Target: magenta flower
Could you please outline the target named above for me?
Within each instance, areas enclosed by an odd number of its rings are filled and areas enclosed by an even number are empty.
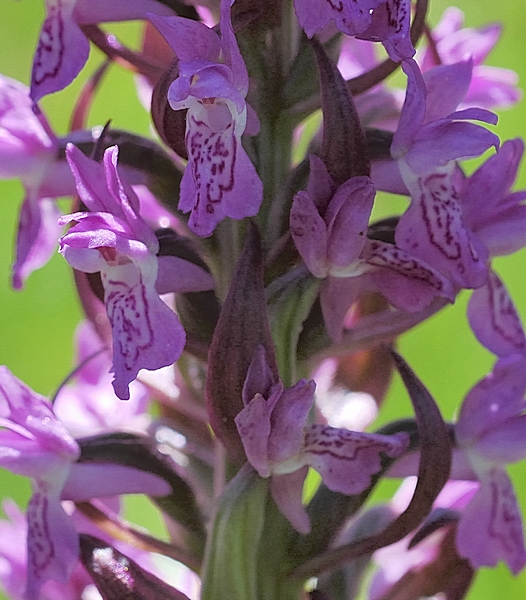
[[[308,415],[314,401],[315,382],[302,380],[290,388],[284,388],[282,381],[272,386],[264,348],[259,346],[248,371],[243,391],[244,408],[235,419],[248,460],[261,477],[271,477],[270,488],[273,497],[280,510],[300,533],[310,532],[309,518],[302,504],[302,491],[309,465],[319,472],[326,486],[332,490],[347,494],[358,494],[368,486],[372,475],[381,470],[380,452],[392,457],[398,456],[407,448],[408,438],[404,433],[388,436],[355,432],[319,424],[307,424]],[[256,387],[264,392],[252,394]]]
[[[299,192],[294,199],[290,215],[291,234],[298,250],[310,272],[315,276],[324,280],[319,293],[324,317],[328,332],[335,339],[340,338],[343,319],[348,309],[361,292],[369,288],[379,289],[391,303],[400,308],[410,311],[419,310],[427,305],[438,295],[454,300],[454,293],[450,282],[409,252],[394,245],[366,238],[368,223],[374,200],[375,190],[369,177],[354,177],[337,187],[331,179],[322,161],[313,155],[311,161],[311,174],[307,191]]]
[[[145,18],[147,12],[153,12],[160,15],[173,15],[173,11],[161,3],[154,0],[114,0],[110,3],[90,0],[46,0],[47,15],[43,25],[34,59],[31,81],[31,98],[35,103],[44,96],[61,90],[71,83],[79,73],[87,61],[89,53],[89,42],[79,26],[114,21],[124,21]]]
[[[29,274],[47,262],[55,250],[61,227],[57,226],[58,211],[51,198],[65,192],[68,188],[73,191],[73,183],[70,173],[60,171],[57,159],[58,143],[44,116],[34,114],[28,88],[17,81],[0,75],[0,178],[20,178],[25,188],[25,196],[20,213],[16,245],[16,258],[13,267],[13,286],[20,290]]]
[[[35,393],[12,375],[6,367],[0,367],[0,423],[4,428],[0,433],[0,465],[18,474],[30,477],[33,481],[33,493],[27,509],[28,533],[27,541],[28,565],[27,596],[29,600],[36,600],[40,586],[45,580],[51,579],[64,583],[68,581],[78,559],[78,539],[70,519],[63,509],[60,502],[62,490],[74,462],[81,455],[78,445],[53,413],[51,406],[45,398]]]
[[[184,212],[191,212],[189,227],[194,233],[205,237],[211,235],[217,224],[226,217],[241,219],[257,214],[262,200],[262,184],[241,143],[241,137],[247,126],[247,106],[245,100],[248,89],[248,74],[235,37],[230,19],[230,6],[234,0],[223,0],[221,4],[221,38],[213,31],[201,23],[178,17],[166,18],[149,17],[169,43],[179,59],[179,75],[169,88],[168,99],[173,110],[188,109],[186,121],[186,142],[188,161],[181,184],[179,208]]]
[[[19,380],[5,367],[0,367],[0,424],[4,429],[0,430],[0,466],[20,475],[32,478],[33,492],[27,511],[27,579],[26,594],[27,600],[37,600],[41,586],[49,579],[64,584],[68,582],[78,562],[78,536],[72,520],[61,504],[62,500],[82,501],[128,493],[151,493],[155,495],[166,495],[170,490],[169,485],[155,475],[117,464],[75,463],[80,456],[79,445],[55,415],[47,399],[33,391]]]
[[[445,11],[441,20],[431,32],[432,38],[435,45],[435,53],[428,47],[417,59],[423,71],[427,71],[436,65],[436,53],[440,58],[441,64],[448,65],[463,61],[469,56],[473,62],[473,74],[469,87],[461,104],[462,108],[474,106],[487,109],[502,108],[507,108],[519,101],[522,95],[521,91],[517,86],[519,76],[512,70],[484,65],[485,60],[500,38],[502,26],[496,23],[492,23],[479,28],[464,28],[464,13],[458,7],[448,7]]]
[[[458,527],[456,540],[459,554],[468,559],[474,567],[494,566],[503,559],[515,575],[526,565],[526,555],[521,514],[510,479],[504,467],[508,464],[526,458],[526,417],[525,413],[526,369],[524,355],[513,355],[499,361],[491,374],[477,384],[468,394],[463,403],[455,430],[457,443],[481,484],[475,496],[463,511]]]
[[[526,198],[526,190],[511,192],[510,188],[515,182],[524,151],[524,142],[519,138],[506,141],[495,155],[489,158],[469,177],[462,184],[460,194],[464,222],[484,245],[491,257],[510,254],[526,246],[526,205],[522,204]]]
[[[209,274],[202,269],[184,260],[171,257],[157,258],[159,243],[154,233],[138,213],[140,202],[130,186],[120,179],[117,170],[118,147],[109,148],[104,154],[104,166],[90,160],[72,145],[67,145],[67,156],[82,201],[93,212],[81,212],[62,217],[60,224],[77,222],[60,241],[61,252],[74,268],[87,272],[100,272],[105,293],[105,305],[112,326],[114,387],[116,395],[122,399],[129,399],[129,383],[135,379],[140,369],[154,370],[171,364],[179,358],[185,343],[185,334],[177,316],[159,297],[159,293],[178,291],[194,291],[213,288],[213,282]]]
[[[411,195],[411,206],[401,218],[397,227],[395,240],[399,247],[417,256],[451,279],[460,287],[475,288],[483,284],[487,277],[487,250],[464,222],[459,188],[460,184],[456,163],[457,159],[478,156],[492,146],[498,147],[498,138],[486,129],[467,120],[475,120],[496,123],[495,115],[482,109],[470,109],[446,114],[455,107],[463,96],[471,75],[471,63],[436,67],[442,70],[442,88],[427,97],[426,85],[415,61],[404,61],[404,70],[408,77],[407,93],[399,124],[391,149],[392,156],[396,159],[404,182]]]
[[[330,22],[334,22],[337,28],[346,35],[355,36],[361,39],[383,43],[390,57],[396,61],[412,57],[415,51],[410,39],[410,3],[406,0],[345,0],[335,3],[328,0],[295,0],[294,4],[299,23],[309,38],[322,29]]]

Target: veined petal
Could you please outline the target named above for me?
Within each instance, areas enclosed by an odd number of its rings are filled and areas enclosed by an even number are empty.
[[[240,219],[257,214],[262,200],[262,184],[253,165],[242,147],[240,139],[235,131],[237,125],[233,119],[222,131],[214,131],[207,122],[196,116],[189,110],[187,118],[187,131],[186,136],[189,160],[182,179],[179,207],[183,212],[192,211],[188,226],[195,233],[203,237],[211,235],[217,224],[224,218],[228,216],[235,219]]]
[[[35,103],[45,95],[61,90],[74,80],[86,62],[89,54],[89,43],[84,35],[74,20],[72,14],[77,0],[46,0],[47,16],[43,24],[33,64],[30,96]]]
[[[319,424],[311,424],[305,430],[304,454],[307,463],[320,473],[325,484],[331,490],[347,494],[358,494],[368,487],[372,475],[381,470],[380,452],[392,457],[398,456],[406,449],[409,440],[405,434],[399,434],[392,436],[385,436],[374,434],[360,433]]]
[[[101,271],[105,294],[106,309],[112,326],[113,350],[113,370],[115,375],[113,385],[117,396],[122,399],[129,399],[129,383],[135,379],[140,369],[154,370],[174,363],[180,356],[185,344],[185,334],[177,316],[159,297],[155,289],[155,283],[157,275],[157,259],[153,257],[139,267],[132,263],[113,267],[107,267]]]
[[[327,227],[318,210],[307,192],[299,192],[294,198],[290,213],[290,231],[295,244],[308,269],[315,277],[322,278],[327,277]]]
[[[490,271],[486,285],[479,288],[473,292],[468,307],[468,317],[470,325],[478,340],[492,352],[501,357],[516,353],[526,353],[526,338],[520,318],[504,285],[494,272]]]
[[[59,211],[52,200],[47,198],[39,199],[30,196],[25,198],[20,211],[16,245],[16,260],[13,266],[13,288],[22,289],[25,281],[30,274],[47,263],[57,248],[57,241],[60,235],[61,228],[57,223]]]
[[[373,265],[382,268],[370,274],[375,283],[389,300],[393,304],[407,310],[419,310],[428,304],[435,297],[439,295],[453,301],[455,296],[455,291],[450,281],[426,263],[410,252],[391,244],[377,240],[367,240],[362,256],[368,265]]]
[[[486,266],[487,252],[482,245],[464,225],[461,206],[454,179],[454,164],[416,180],[410,173],[404,178],[411,192],[413,200],[409,208],[401,218],[397,227],[395,238],[399,247],[420,258],[437,270],[447,275],[461,287],[474,288],[484,284],[487,277],[487,270]]]
[[[51,488],[47,482],[39,482],[36,488],[27,508],[28,532],[27,537],[28,559],[26,592],[28,600],[37,600],[39,590],[42,584],[49,579],[64,583],[68,581],[78,561],[78,537],[71,519],[64,511],[59,500],[61,484]],[[67,477],[67,472],[62,474]]]
[[[500,560],[504,560],[514,574],[518,574],[526,564],[526,551],[524,547],[523,527],[520,512],[510,479],[504,470],[496,468],[487,473],[478,492],[466,508],[458,525],[456,540],[459,554],[470,561],[473,566],[477,568],[483,566],[496,566]]]

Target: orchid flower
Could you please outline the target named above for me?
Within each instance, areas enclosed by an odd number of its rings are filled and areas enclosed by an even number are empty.
[[[58,151],[58,142],[51,130],[43,114],[35,115],[32,109],[28,88],[17,81],[0,75],[0,178],[21,178],[25,191],[25,196],[20,213],[16,245],[16,258],[13,267],[13,286],[17,289],[22,289],[25,280],[31,272],[39,268],[48,261],[55,249],[60,230],[57,224],[58,211],[51,199],[63,190],[58,188],[73,188],[71,174],[60,171],[57,159]]]
[[[468,559],[474,567],[495,566],[499,560],[504,560],[515,575],[526,565],[526,553],[521,515],[511,481],[505,469],[505,465],[526,458],[526,421],[524,411],[526,404],[524,397],[526,389],[526,372],[524,355],[515,355],[500,359],[491,374],[477,384],[468,394],[463,403],[455,429],[456,441],[480,483],[480,487],[474,497],[464,510],[458,525],[456,540],[459,554]]]
[[[0,433],[0,466],[19,474],[31,477],[33,481],[33,493],[27,510],[28,530],[27,544],[28,566],[27,597],[31,600],[36,599],[41,585],[46,579],[53,579],[64,583],[68,581],[78,560],[78,542],[74,527],[60,504],[61,493],[74,461],[79,457],[80,451],[76,442],[53,413],[51,406],[45,398],[35,393],[12,375],[6,367],[0,367],[0,390],[1,424],[4,428]]]
[[[460,287],[475,288],[483,284],[487,277],[487,250],[464,222],[459,192],[458,170],[455,161],[460,158],[478,156],[492,146],[498,147],[498,138],[483,127],[465,121],[473,119],[492,123],[496,122],[494,115],[482,109],[469,109],[458,112],[452,112],[464,94],[471,76],[471,63],[437,67],[433,75],[442,79],[442,88],[427,98],[426,84],[415,61],[405,61],[404,70],[408,77],[408,87],[398,129],[395,133],[391,149],[392,156],[396,159],[404,182],[411,195],[412,203],[398,223],[395,239],[399,247],[414,254],[450,278]],[[447,69],[450,76],[444,77]]]
[[[431,32],[432,42],[435,46],[433,50],[428,46],[422,53],[418,53],[416,58],[423,72],[427,71],[436,65],[436,55],[440,57],[440,64],[447,65],[465,61],[467,57],[471,57],[473,64],[473,75],[465,96],[461,103],[461,108],[476,107],[491,109],[498,108],[507,108],[519,101],[522,95],[517,86],[518,80],[517,74],[512,70],[484,65],[485,60],[498,41],[500,37],[502,27],[497,23],[493,23],[477,28],[464,28],[464,13],[458,8],[453,6],[447,8],[444,12],[441,20]]]
[[[459,197],[461,203],[464,222],[484,245],[491,257],[510,254],[526,246],[526,205],[522,204],[526,199],[526,190],[511,192],[510,189],[515,181],[524,151],[524,142],[518,138],[504,142],[496,154],[490,157],[469,177],[461,185]]]
[[[415,51],[410,39],[410,3],[405,0],[343,0],[337,3],[326,0],[295,0],[294,4],[299,23],[309,38],[333,21],[338,29],[344,34],[371,41],[381,41],[392,59],[396,61],[412,57]]]
[[[230,7],[234,0],[223,0],[221,4],[220,37],[205,25],[179,17],[165,18],[150,16],[151,20],[166,39],[179,59],[179,74],[168,90],[168,100],[173,110],[188,109],[186,120],[186,144],[189,158],[181,184],[179,207],[183,212],[191,212],[189,227],[194,233],[205,237],[211,235],[217,224],[226,217],[241,219],[257,214],[262,200],[262,184],[241,143],[241,137],[247,126],[247,106],[245,100],[249,84],[247,71],[234,34],[230,18]],[[251,132],[256,133],[252,123]]]
[[[325,321],[329,334],[336,339],[340,336],[345,313],[362,290],[371,287],[380,290],[393,305],[409,311],[420,310],[438,295],[454,300],[454,291],[449,281],[409,252],[392,244],[367,238],[366,234],[375,194],[375,190],[369,177],[353,177],[337,188],[320,159],[311,156],[311,174],[307,191],[300,192],[295,196],[290,215],[291,233],[297,248],[310,272],[315,276],[324,280],[320,292],[320,297]],[[319,208],[328,204],[327,208],[322,218]]]
[[[290,388],[285,388],[282,382],[272,385],[270,371],[263,346],[259,346],[250,365],[243,390],[244,407],[235,420],[248,460],[261,477],[270,478],[271,493],[280,510],[300,533],[310,532],[310,522],[302,502],[302,490],[309,466],[319,472],[326,486],[332,490],[347,494],[357,494],[367,488],[373,475],[381,469],[380,453],[392,457],[399,456],[407,447],[408,439],[405,434],[386,436],[335,428],[327,425],[306,423],[314,401],[315,382],[302,380]],[[262,391],[254,393],[259,386]]]
[[[105,153],[103,166],[87,158],[71,144],[66,151],[81,199],[92,212],[81,212],[62,217],[60,224],[77,222],[60,241],[61,252],[74,268],[91,273],[100,271],[105,293],[104,302],[112,326],[114,386],[117,396],[122,399],[129,399],[129,383],[135,379],[140,369],[154,370],[171,364],[179,358],[185,343],[185,334],[177,316],[159,297],[159,293],[174,291],[194,291],[213,288],[213,283],[208,273],[187,261],[173,257],[157,258],[159,243],[154,233],[138,213],[139,201],[131,187],[121,180],[117,172],[118,147],[109,148]]]
[[[98,0],[45,0],[46,8],[46,18],[43,24],[33,64],[30,97],[36,103],[45,95],[62,90],[73,81],[86,63],[89,53],[89,42],[80,26],[113,21],[124,21],[145,18],[147,12],[162,15],[173,15],[173,11],[157,0],[115,0],[110,3]]]
[[[155,475],[116,464],[92,464],[88,462],[75,463],[80,456],[80,448],[78,444],[54,413],[48,400],[32,390],[15,377],[6,367],[0,367],[0,423],[4,428],[0,433],[0,466],[18,474],[30,477],[33,483],[33,493],[27,509],[27,582],[26,592],[28,600],[36,600],[41,586],[48,580],[67,583],[78,561],[78,537],[73,522],[61,504],[62,500],[84,501],[99,497],[113,496],[118,494],[146,492],[165,496],[170,490],[169,485]]]

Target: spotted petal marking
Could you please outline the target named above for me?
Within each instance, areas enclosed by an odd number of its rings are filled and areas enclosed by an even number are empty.
[[[504,356],[515,353],[524,353],[526,349],[526,339],[521,322],[513,303],[504,285],[494,272],[490,271],[487,284],[474,292],[468,307],[468,315],[470,324],[478,340],[486,347],[499,356]]]
[[[324,482],[330,489],[348,494],[360,493],[369,485],[371,476],[381,469],[380,452],[390,457],[395,457],[401,454],[407,446],[408,440],[405,435],[391,436],[385,436],[351,431],[318,424],[308,425],[305,431],[304,450],[308,463],[321,474]]]
[[[125,265],[108,268],[101,273],[105,292],[105,302],[108,316],[112,325],[113,339],[113,366],[115,377],[113,384],[117,396],[122,399],[129,399],[128,384],[135,379],[140,369],[157,369],[171,364],[179,358],[185,343],[184,331],[176,315],[158,296],[153,285],[148,285],[143,272],[131,262]],[[145,264],[144,271],[149,266]]]
[[[199,236],[210,236],[217,224],[225,217],[239,219],[255,215],[258,211],[262,196],[262,185],[253,165],[241,146],[240,135],[236,130],[236,120],[232,119],[219,128],[212,122],[208,123],[188,110],[186,142],[189,156],[189,162],[184,174],[181,186],[181,196],[179,207],[183,212],[192,211],[189,223],[190,229]]]
[[[484,284],[487,277],[485,249],[479,244],[476,248],[474,236],[464,227],[461,206],[449,167],[446,167],[418,180],[415,187],[412,205],[402,217],[396,231],[396,241],[398,246],[423,259],[431,266],[449,276],[461,287],[474,288]]]
[[[446,290],[446,282],[442,277],[409,253],[399,248],[394,245],[376,240],[372,240],[368,242],[366,252],[366,262],[371,265],[388,268],[409,279],[423,283],[430,286],[439,292],[445,295],[449,295]]]
[[[88,57],[89,51],[89,42],[73,19],[72,14],[75,4],[75,0],[46,0],[47,16],[43,24],[33,64],[30,96],[35,102],[45,95],[63,89],[73,80],[83,67]]]
[[[192,162],[192,170],[197,189],[197,195],[193,209],[205,211],[209,214],[215,214],[216,206],[220,204],[225,192],[232,190],[234,183],[234,166],[237,147],[237,141],[234,135],[234,122],[229,123],[223,131],[213,132],[206,123],[191,116],[192,123],[187,138],[187,144],[191,154]]]

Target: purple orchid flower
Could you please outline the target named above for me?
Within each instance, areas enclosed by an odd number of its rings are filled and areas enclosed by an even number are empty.
[[[168,99],[173,110],[188,109],[186,121],[186,143],[189,159],[181,184],[179,210],[191,212],[189,227],[196,234],[205,237],[211,235],[217,224],[226,217],[241,219],[257,214],[262,200],[262,184],[253,165],[242,147],[241,137],[247,126],[247,105],[245,101],[249,83],[247,71],[232,28],[229,10],[234,0],[222,0],[221,5],[220,36],[201,23],[178,17],[167,18],[149,17],[166,39],[179,59],[179,75],[169,88]],[[250,133],[256,133],[258,125],[250,124]]]
[[[43,25],[34,59],[31,80],[31,98],[35,103],[45,95],[62,90],[73,81],[86,63],[89,53],[89,42],[80,27],[84,25],[97,24],[101,22],[122,21],[146,18],[146,13],[154,13],[160,15],[173,15],[173,11],[157,0],[115,0],[110,3],[100,0],[46,0],[47,15]]]
[[[464,510],[458,525],[456,540],[459,554],[468,559],[474,567],[495,566],[499,560],[504,560],[515,575],[526,565],[526,555],[521,514],[510,479],[505,469],[507,464],[516,462],[526,457],[526,418],[525,414],[526,368],[524,355],[514,355],[499,360],[491,374],[474,386],[464,400],[455,429],[457,444],[481,484],[474,497]]]
[[[502,27],[496,23],[489,24],[479,28],[464,28],[464,13],[458,7],[448,7],[445,11],[441,20],[431,33],[432,39],[435,46],[434,52],[429,46],[417,59],[423,72],[427,71],[436,65],[436,55],[440,56],[440,64],[447,65],[466,60],[469,56],[473,62],[473,74],[467,91],[461,103],[461,108],[475,107],[491,109],[498,108],[508,108],[520,100],[522,94],[517,85],[519,76],[512,70],[483,65],[488,55],[498,42]]]
[[[12,500],[4,500],[2,507],[9,520],[0,520],[0,585],[5,593],[9,596],[10,600],[27,600],[25,593],[28,572],[27,563],[27,553],[23,540],[27,540],[28,530],[27,518]],[[87,586],[92,585],[92,580],[79,564],[74,570],[67,583],[61,583],[50,580],[44,582],[39,593],[39,600],[77,600],[83,595]]]
[[[154,370],[171,364],[179,358],[185,343],[185,334],[177,316],[160,298],[159,294],[176,291],[197,291],[213,288],[213,280],[207,272],[193,264],[175,257],[157,258],[159,243],[154,233],[139,214],[139,201],[130,186],[120,179],[117,170],[118,147],[109,148],[105,153],[103,166],[87,158],[70,143],[65,151],[76,182],[78,193],[84,203],[92,212],[79,212],[60,218],[60,224],[77,222],[60,241],[60,250],[72,267],[85,272],[100,272],[105,293],[105,306],[112,326],[114,386],[116,395],[122,399],[129,399],[129,383],[135,379],[140,369]]]
[[[404,433],[388,436],[349,431],[320,424],[307,424],[307,418],[314,401],[315,382],[302,380],[290,388],[284,388],[282,381],[271,386],[272,378],[264,349],[260,346],[256,351],[248,371],[243,390],[243,400],[245,407],[238,415],[235,420],[248,460],[261,477],[271,477],[270,488],[273,497],[280,510],[300,533],[310,532],[310,522],[302,503],[302,491],[309,465],[319,472],[325,484],[332,490],[347,494],[358,494],[368,486],[372,475],[381,470],[380,452],[392,457],[398,456],[407,448],[408,438]],[[254,393],[259,387],[263,392]]]
[[[315,276],[324,280],[319,293],[324,317],[328,332],[335,340],[341,336],[342,324],[347,310],[362,291],[368,288],[379,289],[392,304],[405,310],[416,311],[426,306],[438,295],[454,300],[454,292],[450,282],[422,261],[400,247],[377,240],[367,239],[366,234],[375,194],[375,189],[370,179],[364,176],[354,177],[337,187],[330,177],[323,163],[319,158],[311,156],[311,173],[307,191],[299,192],[294,199],[290,215],[291,234],[298,250],[310,272]]]
[[[410,544],[414,537],[415,531],[398,542],[374,552],[373,559],[379,568],[374,574],[369,589],[368,600],[379,600],[399,591],[401,578],[412,573],[422,581],[422,573],[430,563],[441,560],[441,553],[447,553],[447,559],[451,559],[451,546],[445,549],[441,547],[451,528],[446,526],[441,528],[427,536],[412,548]],[[450,480],[442,490],[433,504],[433,510],[430,517],[446,514],[451,517],[451,525],[455,525],[455,514],[460,514],[476,493],[479,487],[479,483],[475,481],[468,481]],[[388,505],[383,507],[391,512],[391,520],[397,517],[408,505],[413,493],[417,478],[412,477],[403,481],[400,487]],[[380,507],[374,507],[362,515],[358,520],[368,518],[368,514]],[[433,585],[429,580],[430,572],[425,580],[426,586]],[[415,588],[409,584],[407,588],[414,592]],[[447,573],[451,574],[451,564],[449,564]],[[442,584],[447,586],[447,581],[442,580]]]
[[[28,276],[47,262],[55,250],[60,231],[57,221],[59,213],[51,198],[64,192],[67,187],[73,189],[71,174],[62,171],[57,160],[58,143],[44,116],[34,114],[28,88],[17,81],[0,75],[0,178],[21,178],[25,191],[25,196],[20,213],[16,245],[16,258],[13,267],[13,287],[20,290]]]
[[[403,0],[342,0],[336,3],[329,0],[295,0],[294,4],[299,23],[309,38],[327,26],[329,22],[334,22],[337,28],[344,34],[371,41],[382,42],[391,58],[396,61],[412,57],[415,51],[410,38],[410,2]]]
[[[26,594],[27,600],[36,600],[42,585],[50,579],[64,584],[69,581],[78,561],[78,536],[73,522],[60,503],[64,500],[82,501],[128,493],[151,493],[155,495],[166,495],[170,490],[168,484],[155,475],[115,464],[75,463],[80,455],[79,445],[55,415],[47,399],[33,391],[19,380],[5,367],[0,367],[0,424],[4,429],[0,431],[0,466],[20,475],[32,478],[33,492],[27,511],[27,579]]]
[[[526,205],[522,204],[526,198],[526,190],[511,192],[510,189],[516,179],[524,151],[524,142],[518,138],[506,141],[495,155],[489,158],[469,177],[461,184],[460,197],[464,222],[484,245],[491,257],[512,254],[526,245]]]
[[[79,446],[52,412],[51,406],[44,397],[36,394],[12,375],[6,367],[0,367],[0,400],[1,412],[0,423],[5,429],[0,432],[0,465],[16,473],[33,478],[33,493],[27,509],[28,531],[27,547],[28,563],[27,597],[32,600],[37,598],[40,586],[46,579],[53,579],[63,583],[67,582],[77,562],[78,542],[74,527],[60,504],[61,493],[74,461],[80,456]]]
[[[498,137],[481,126],[466,121],[472,119],[495,124],[496,116],[482,109],[472,109],[446,114],[455,107],[463,95],[471,76],[470,62],[438,67],[441,71],[442,89],[429,84],[436,92],[427,96],[426,84],[415,61],[405,61],[403,66],[408,78],[408,87],[398,129],[395,133],[391,149],[392,156],[398,161],[398,167],[412,199],[411,205],[401,218],[397,227],[395,239],[399,247],[417,256],[451,279],[460,287],[477,288],[487,279],[487,249],[464,223],[460,198],[460,184],[456,159],[478,156],[492,146],[499,147]]]

